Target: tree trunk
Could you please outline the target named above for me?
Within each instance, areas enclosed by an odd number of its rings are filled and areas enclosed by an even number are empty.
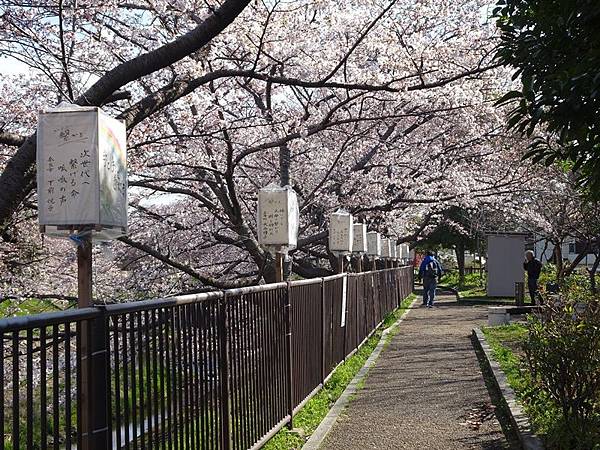
[[[588,250],[587,249],[582,252],[567,266],[563,268],[563,278],[564,278],[570,275],[575,269],[580,262],[587,256],[588,252]]]
[[[477,239],[477,253],[478,257],[479,273],[479,280],[478,284],[482,284],[481,283],[483,279],[483,270],[482,257],[481,240],[478,234]]]
[[[465,281],[465,246],[464,242],[459,242],[455,247],[455,252],[456,256],[459,275],[459,285],[464,285]]]
[[[564,277],[564,269],[562,253],[562,247],[560,242],[554,242],[554,256],[556,267],[556,274],[557,282],[562,288]]]
[[[597,294],[598,292],[596,284],[595,276],[599,265],[600,265],[600,254],[595,253],[595,260],[593,265],[591,269],[588,271],[590,279],[590,287],[591,291],[593,294]]]
[[[281,186],[285,186],[290,184],[290,168],[291,152],[289,147],[286,143],[285,145],[280,146],[279,151],[280,178],[280,182]]]

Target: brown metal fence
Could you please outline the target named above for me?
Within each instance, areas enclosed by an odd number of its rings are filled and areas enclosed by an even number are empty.
[[[239,449],[258,448],[285,424],[290,424],[294,413],[320,388],[337,365],[355,351],[394,308],[412,292],[413,272],[411,266],[394,269],[275,284],[204,294],[13,318],[0,320],[0,373],[3,383],[0,398],[0,449],[72,449],[79,448],[110,449]]]

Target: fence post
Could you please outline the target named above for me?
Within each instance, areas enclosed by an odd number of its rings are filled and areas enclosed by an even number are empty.
[[[355,303],[355,341],[356,345],[355,348],[359,348],[358,347],[360,343],[359,334],[359,315],[358,311],[359,305],[359,289],[358,291],[359,283],[359,278],[362,275],[357,275],[354,280]]]
[[[398,307],[400,307],[405,297],[405,292],[407,288],[407,279],[406,270],[402,268],[400,268],[397,275],[398,279],[399,293]]]
[[[95,450],[106,450],[112,448],[112,438],[109,427],[109,420],[110,398],[108,339],[108,327],[105,306],[97,306],[100,314],[82,327],[82,331],[89,326],[90,330],[89,349],[85,364],[82,370],[88,370],[88,381],[87,386],[83,385],[89,400],[86,406],[86,410],[88,429],[84,440],[84,448]]]
[[[347,322],[348,316],[347,318],[348,302],[348,279],[346,275],[346,278],[342,278],[342,297],[341,314],[344,318],[344,322],[343,347],[343,361],[346,361],[347,347]],[[345,281],[346,291],[344,292],[344,279]],[[346,298],[346,302],[344,305],[344,293]],[[340,326],[341,324],[341,316],[340,318]]]
[[[524,282],[515,282],[515,291],[516,305],[519,306],[523,306],[524,304]]]
[[[228,363],[227,340],[227,294],[223,292],[223,296],[219,300],[218,327],[219,349],[219,370],[220,392],[219,391],[220,402],[221,448],[224,450],[230,450],[230,432],[229,423],[230,419],[229,406],[229,386]]]
[[[400,307],[402,299],[401,300],[402,295],[401,290],[401,279],[400,275],[402,270],[397,268],[394,272],[393,281],[394,279],[394,286],[395,292],[396,304],[394,309],[396,309]]]
[[[288,382],[286,387],[287,403],[287,408],[290,419],[288,423],[288,428],[293,430],[293,382],[292,359],[292,332],[291,319],[290,282],[288,281],[285,291],[284,298],[284,313],[285,325],[286,339],[285,343],[286,347],[286,365],[288,376]]]
[[[321,342],[321,379],[323,383],[325,379],[325,283],[323,277],[321,280]]]

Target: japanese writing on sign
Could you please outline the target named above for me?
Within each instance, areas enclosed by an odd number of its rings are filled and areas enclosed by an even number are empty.
[[[49,113],[40,115],[40,123],[38,129],[38,196],[40,223],[51,224],[88,224],[97,222],[97,168],[96,116],[91,114],[72,113],[60,114]]]
[[[366,225],[361,223],[357,223],[359,224],[354,224],[353,241],[352,250],[355,252],[366,252],[367,248],[366,243]]]
[[[70,154],[62,155],[58,154],[48,156],[46,160],[45,175],[46,184],[45,188],[45,201],[47,212],[52,213],[58,207],[68,206],[78,201],[83,186],[91,184],[91,157],[89,149],[83,148],[77,156]],[[88,139],[85,137],[78,142],[85,143]]]
[[[330,236],[330,249],[333,250],[346,251],[350,250],[350,230],[348,220],[334,220],[332,216],[329,230]]]
[[[285,196],[275,194],[268,197],[261,211],[261,225],[262,227],[260,231],[263,242],[270,243],[277,243],[282,239],[286,239],[287,233],[287,206]]]

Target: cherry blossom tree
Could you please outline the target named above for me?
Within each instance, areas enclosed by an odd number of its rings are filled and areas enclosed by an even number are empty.
[[[301,221],[298,247],[291,255],[292,270],[302,277],[329,274],[327,247],[327,216],[342,207],[372,227],[409,242],[434,231],[451,207],[501,209],[523,189],[523,181],[536,176],[519,159],[524,145],[503,131],[504,116],[492,103],[505,86],[506,73],[491,62],[495,29],[484,20],[485,1],[361,1],[344,2],[295,0],[260,2],[226,0],[223,4],[188,1],[78,4],[58,1],[26,7],[8,3],[0,12],[0,51],[33,67],[28,77],[3,78],[0,117],[0,214],[3,255],[12,255],[0,270],[5,295],[70,294],[74,291],[72,248],[48,239],[42,244],[36,230],[34,134],[37,110],[64,100],[100,106],[127,123],[130,197],[130,235],[117,244],[96,249],[96,299],[112,301],[249,284],[275,279],[271,258],[257,243],[255,214],[258,189],[271,183],[292,185],[300,197]],[[26,287],[37,278],[35,293]]]
[[[523,196],[524,207],[519,211],[522,215],[521,222],[525,228],[552,246],[553,259],[556,264],[556,277],[560,284],[575,270],[580,262],[589,254],[595,254],[596,258],[590,272],[591,286],[595,290],[595,273],[598,267],[598,240],[600,236],[600,228],[596,219],[600,211],[598,202],[591,200],[578,189],[578,182],[574,173],[555,167],[545,169],[538,169],[547,173],[547,182],[536,186]],[[580,243],[577,256],[566,265],[562,249],[563,245],[566,241],[573,239]]]

